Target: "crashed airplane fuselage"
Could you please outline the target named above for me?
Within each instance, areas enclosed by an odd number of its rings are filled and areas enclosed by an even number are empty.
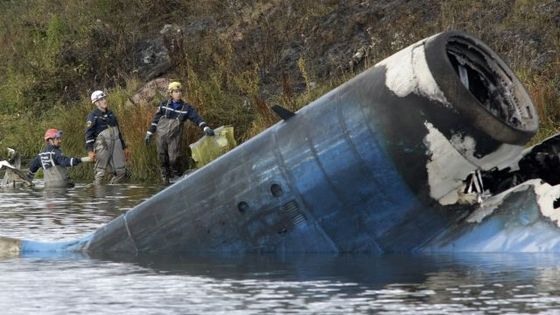
[[[384,60],[300,110],[294,115],[285,115],[284,120],[137,206],[93,233],[78,240],[51,244],[29,241],[5,242],[4,247],[25,252],[52,250],[82,251],[92,255],[108,253],[195,253],[296,252],[365,252],[372,253],[452,250],[472,228],[461,229],[462,223],[469,226],[484,223],[484,215],[472,218],[473,213],[483,209],[480,203],[464,204],[461,193],[464,179],[472,172],[506,165],[520,155],[524,146],[538,129],[538,118],[528,95],[511,70],[482,42],[463,33],[447,31],[420,41]]]

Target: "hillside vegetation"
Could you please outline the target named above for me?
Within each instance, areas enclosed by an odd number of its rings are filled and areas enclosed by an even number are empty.
[[[267,108],[274,103],[296,110],[368,67],[416,41],[444,30],[461,30],[480,38],[503,57],[527,88],[540,114],[541,128],[537,140],[556,132],[560,119],[559,95],[560,91],[560,2],[553,0],[540,1],[520,0],[383,1],[283,0],[260,1],[238,0],[173,1],[129,0],[5,0],[0,2],[0,147],[14,146],[28,158],[37,153],[43,144],[42,135],[46,128],[55,127],[65,131],[64,150],[68,156],[84,155],[83,135],[86,114],[93,108],[88,97],[93,90],[104,89],[109,92],[109,106],[119,117],[125,137],[133,154],[130,166],[135,180],[157,179],[157,161],[154,147],[145,147],[142,140],[159,96],[144,105],[126,105],[143,85],[156,78],[176,79],[187,83],[188,98],[212,126],[233,125],[240,143],[277,121]],[[75,178],[91,178],[91,169],[79,167],[72,171]],[[197,128],[188,127],[188,143],[197,140],[202,134]]]

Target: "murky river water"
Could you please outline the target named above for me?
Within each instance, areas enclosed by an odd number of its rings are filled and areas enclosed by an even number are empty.
[[[0,309],[3,314],[266,314],[274,313],[307,314],[500,314],[541,313],[560,314],[560,255],[544,254],[496,254],[440,256],[412,255],[360,256],[303,255],[282,257],[264,256],[217,257],[123,257],[91,258],[78,254],[53,256],[0,257]],[[0,190],[0,235],[37,240],[75,239],[98,228],[159,190],[158,186],[146,187],[135,185],[107,186],[100,188],[80,186],[62,191],[24,190]]]

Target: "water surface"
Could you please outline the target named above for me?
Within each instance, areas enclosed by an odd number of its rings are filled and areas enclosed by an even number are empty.
[[[148,256],[132,257],[90,257],[80,254],[31,254],[24,256],[0,258],[0,309],[7,314],[308,314],[553,314],[560,313],[560,254],[542,254],[418,255],[388,255],[382,256],[352,255],[299,255],[287,256],[255,255],[215,257]],[[91,232],[161,189],[159,186],[121,185],[98,187],[79,185],[74,188],[60,191],[30,190],[0,190],[0,235],[37,240],[71,240]]]

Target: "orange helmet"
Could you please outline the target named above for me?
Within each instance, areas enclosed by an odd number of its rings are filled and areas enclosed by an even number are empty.
[[[61,138],[62,136],[62,131],[57,129],[52,128],[50,129],[49,129],[45,132],[44,139],[46,142],[49,139]]]

